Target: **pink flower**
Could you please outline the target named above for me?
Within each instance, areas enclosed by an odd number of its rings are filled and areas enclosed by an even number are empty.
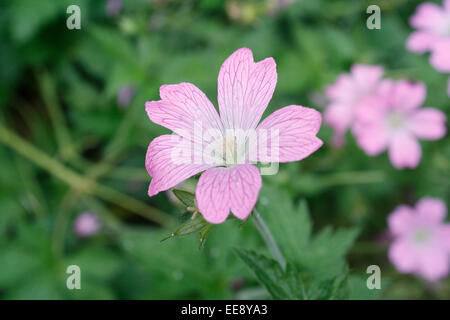
[[[390,161],[397,169],[408,168],[415,168],[419,163],[421,156],[421,148],[417,139],[434,140],[442,138],[446,134],[445,115],[436,108],[419,108],[424,102],[426,95],[426,86],[422,83],[411,83],[405,80],[395,82],[385,79],[380,86],[377,95],[365,101],[358,111],[356,123],[353,132],[360,147],[369,155],[376,155],[388,149]]]
[[[394,235],[394,240],[389,249],[389,259],[400,272],[418,274],[430,281],[435,281],[446,276],[449,272],[450,260],[450,224],[444,222],[447,211],[445,204],[442,200],[434,198],[425,197],[420,200],[413,209],[405,204],[399,206],[392,212],[388,218],[389,231]]]
[[[413,52],[420,53],[431,51],[430,62],[438,71],[445,72],[450,72],[450,0],[444,0],[443,7],[433,3],[424,3],[419,5],[415,13],[410,20],[410,25],[418,30],[411,34],[407,41],[407,48]]]
[[[375,66],[359,64],[352,65],[350,73],[340,75],[335,83],[326,88],[326,95],[330,102],[324,113],[324,122],[334,129],[336,136],[333,140],[342,142],[345,131],[353,126],[355,111],[366,97],[374,94],[377,90],[380,81],[383,75],[383,68],[379,66]]]
[[[76,219],[73,227],[76,234],[80,237],[85,237],[90,236],[94,234],[100,229],[101,225],[100,221],[99,220],[96,215],[90,212],[82,212]]]
[[[161,86],[160,91],[161,100],[146,102],[146,110],[150,120],[171,130],[176,134],[157,137],[150,143],[146,158],[146,168],[152,178],[148,193],[151,196],[168,189],[196,174],[205,171],[200,177],[196,189],[196,198],[199,209],[206,220],[212,223],[220,223],[226,220],[230,211],[240,219],[245,219],[251,212],[257,200],[262,183],[261,175],[257,167],[249,162],[270,162],[268,160],[281,162],[298,161],[310,155],[323,144],[316,136],[321,124],[321,115],[316,110],[296,105],[288,106],[278,110],[259,123],[275,89],[277,78],[275,61],[270,57],[255,64],[251,49],[241,48],[228,57],[220,69],[218,80],[218,100],[220,115],[202,91],[192,84],[188,83]],[[257,145],[247,146],[252,132],[257,136]],[[264,135],[267,131],[276,132],[270,139]],[[269,156],[264,150],[270,150]],[[276,153],[276,160],[272,157]]]

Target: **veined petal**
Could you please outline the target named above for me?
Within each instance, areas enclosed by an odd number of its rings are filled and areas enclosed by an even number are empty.
[[[258,144],[257,142],[258,152],[251,148],[250,157],[251,161],[270,162],[285,162],[298,161],[308,156],[322,146],[323,142],[316,136],[320,128],[322,118],[320,113],[314,109],[295,105],[290,105],[276,111],[263,120],[257,128]]]
[[[272,58],[267,58],[255,64],[251,50],[247,48],[241,48],[234,52],[223,64],[220,70],[218,78],[218,101],[221,118],[225,128],[242,129],[244,130],[257,128],[256,127],[272,96],[277,82],[276,63]]]
[[[259,191],[262,185],[262,179],[257,167],[249,164],[237,165],[231,168],[224,168],[222,167],[209,169],[201,175],[196,190],[196,197],[199,209],[204,218],[209,222],[216,224],[221,223],[226,220],[231,210],[234,215],[240,219],[245,219],[251,212],[257,201]]]
[[[421,108],[413,113],[408,120],[408,126],[415,136],[421,139],[430,140],[434,140],[442,138],[446,133],[446,127],[445,123],[446,119],[445,114],[439,110],[434,108]]]
[[[150,144],[147,151],[145,164],[148,172],[152,178],[148,192],[149,196],[155,195],[161,191],[167,190],[175,186],[179,183],[200,172],[212,167],[211,165],[194,163],[194,155],[191,146],[191,141],[176,135],[163,135],[154,139]]]
[[[163,100],[146,102],[146,110],[150,119],[155,123],[159,124],[188,139],[194,140],[195,137],[198,140],[202,139],[200,136],[204,131],[212,128],[218,130],[223,131],[223,127],[217,112],[212,104],[203,92],[194,85],[189,83],[182,83],[171,85],[164,85],[160,87],[160,95]]]

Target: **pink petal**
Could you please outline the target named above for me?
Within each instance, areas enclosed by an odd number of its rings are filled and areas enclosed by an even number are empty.
[[[273,94],[277,82],[276,63],[272,58],[267,58],[255,64],[251,50],[247,48],[241,48],[234,52],[223,64],[220,70],[218,78],[218,99],[220,114],[222,120],[226,128],[234,128],[246,130],[250,128],[255,129]]]
[[[430,140],[434,140],[439,139],[445,136],[446,132],[446,118],[444,113],[437,109],[433,108],[423,108],[418,110],[411,115],[408,120],[408,126],[415,136],[421,139]]]
[[[418,108],[422,105],[426,97],[426,86],[422,83],[413,83],[406,80],[400,80],[394,84],[392,92],[392,103],[395,108],[402,110],[409,110]]]
[[[335,83],[326,87],[325,92],[328,99],[332,101],[349,102],[353,101],[355,96],[354,85],[353,77],[349,74],[340,74]]]
[[[422,218],[422,221],[427,222],[431,224],[438,224],[444,220],[447,213],[447,209],[445,204],[442,200],[435,198],[428,197],[424,197],[416,204],[415,208],[418,216]]]
[[[159,124],[188,139],[193,139],[194,135],[194,128],[200,127],[204,130],[212,128],[223,131],[222,124],[215,108],[202,91],[192,84],[188,83],[181,83],[172,85],[164,85],[160,87],[160,95],[163,100],[146,102],[146,110],[150,119],[155,123]]]
[[[383,67],[379,66],[368,65],[360,64],[354,64],[351,69],[353,76],[355,82],[360,91],[365,94],[369,94],[373,93],[377,86],[383,75],[384,71]]]
[[[276,111],[263,120],[257,128],[259,151],[261,151],[262,146],[267,147],[267,152],[259,152],[257,159],[253,158],[252,161],[271,162],[283,162],[298,161],[308,156],[322,146],[323,142],[316,136],[320,128],[321,122],[321,114],[314,109],[295,105],[290,105]],[[270,139],[265,140],[264,138],[271,137],[271,132],[277,132],[278,129],[277,141]],[[258,154],[251,152],[251,156]],[[264,131],[266,135],[260,133]]]
[[[445,39],[447,40],[442,40],[437,42],[434,46],[430,57],[430,62],[433,67],[437,70],[441,72],[450,72],[450,38]]]
[[[211,167],[210,165],[200,164],[194,164],[190,157],[191,153],[190,145],[189,141],[177,135],[163,135],[154,139],[149,145],[146,156],[146,168],[149,174],[152,178],[148,192],[149,196],[155,195],[161,191],[164,191],[175,186],[181,182],[198,173]],[[186,150],[187,155],[179,154]]]
[[[370,124],[367,124],[363,122],[359,123],[357,122],[353,128],[353,132],[359,146],[365,151],[367,155],[374,156],[379,154],[387,148],[389,140],[389,133],[385,127],[383,122],[374,122]]]
[[[341,102],[333,103],[327,107],[324,113],[324,120],[326,124],[330,126],[338,133],[342,133],[346,131],[351,125],[353,120],[354,112],[352,106]]]
[[[413,27],[430,31],[437,32],[441,30],[443,25],[445,25],[446,19],[443,9],[436,4],[427,2],[422,4],[418,6],[414,15],[410,19],[410,23]]]
[[[444,0],[443,5],[444,5],[444,9],[446,12],[446,13],[450,14],[450,0]]]
[[[440,248],[431,247],[429,248],[423,248],[424,252],[421,252],[420,257],[419,264],[417,272],[428,280],[431,281],[436,281],[446,276],[449,272],[450,257],[448,253]]]
[[[388,220],[389,231],[396,236],[401,236],[409,233],[415,222],[414,215],[412,208],[406,205],[400,205],[389,215]]]
[[[407,44],[406,45],[407,49],[413,52],[418,53],[420,54],[431,50],[433,46],[439,38],[436,34],[426,31],[419,31],[412,33],[407,40]]]
[[[400,239],[393,242],[389,249],[388,255],[390,260],[400,272],[408,273],[413,272],[418,268],[418,263],[416,250],[412,244],[406,239]]]
[[[443,224],[445,225],[441,225],[438,231],[438,237],[437,235],[438,240],[442,247],[450,253],[450,224]]]
[[[240,219],[245,219],[251,212],[257,201],[259,191],[262,185],[262,180],[258,168],[249,164],[237,165],[231,168],[224,168],[222,167],[209,169],[201,175],[196,190],[196,197],[199,209],[204,218],[209,222],[216,224],[224,222],[227,218],[231,209],[234,215]]]
[[[419,164],[421,156],[421,149],[419,144],[417,140],[412,135],[402,132],[400,132],[391,137],[389,149],[389,157],[391,162],[397,169],[410,168],[415,168]]]

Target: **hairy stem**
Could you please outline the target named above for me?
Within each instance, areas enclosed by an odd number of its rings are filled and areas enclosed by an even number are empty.
[[[258,211],[255,208],[253,211],[253,215],[256,227],[272,255],[285,271],[286,266],[286,262],[273,236]]]

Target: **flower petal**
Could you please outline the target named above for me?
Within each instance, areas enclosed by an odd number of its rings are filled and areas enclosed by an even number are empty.
[[[406,205],[400,205],[389,215],[388,220],[389,231],[395,236],[399,236],[403,235],[408,234],[412,227],[414,226],[415,220],[414,214],[412,208]]]
[[[222,120],[226,128],[241,129],[245,130],[257,128],[256,127],[272,96],[277,82],[276,63],[272,58],[267,58],[255,64],[251,50],[247,48],[241,48],[234,52],[223,64],[220,70],[218,78],[218,99],[220,114]]]
[[[400,272],[408,273],[416,271],[418,267],[419,262],[417,258],[417,253],[413,245],[406,239],[402,238],[393,242],[389,249],[388,255],[390,260]]]
[[[359,123],[357,122],[354,126],[352,131],[359,146],[365,151],[367,155],[374,156],[379,154],[387,148],[389,140],[389,135],[388,131],[382,122],[375,122],[368,124],[363,122]]]
[[[391,93],[392,93],[392,103],[394,107],[400,110],[411,110],[420,107],[423,103],[426,97],[426,88],[424,84],[420,82],[416,83],[413,83],[406,80],[400,80],[393,85]]]
[[[437,70],[441,72],[450,72],[450,39],[445,39],[447,40],[442,40],[437,42],[434,46],[432,52],[430,56],[430,62],[433,67]]]
[[[389,149],[389,157],[391,162],[397,169],[410,168],[415,168],[419,164],[421,157],[421,149],[419,144],[417,140],[410,134],[402,132],[394,134],[391,138]]]
[[[424,248],[420,255],[419,263],[417,272],[428,280],[431,281],[436,281],[446,276],[449,272],[450,258],[447,251],[437,247],[431,247],[429,248]]]
[[[384,71],[383,67],[375,65],[354,64],[351,69],[355,83],[361,94],[373,94],[377,86],[383,75]]]
[[[198,173],[211,167],[211,165],[199,164],[195,164],[192,158],[192,152],[190,146],[190,141],[180,136],[174,135],[163,135],[154,139],[150,144],[147,151],[145,164],[148,172],[152,178],[148,192],[149,196],[155,195],[161,191],[164,191],[175,186],[179,183]]]
[[[258,152],[250,152],[251,161],[270,162],[285,162],[298,161],[308,156],[322,146],[323,142],[316,136],[320,128],[322,115],[314,109],[295,105],[290,105],[276,111],[263,120],[257,128],[258,142]]]
[[[426,31],[418,31],[412,33],[407,40],[406,46],[408,50],[420,54],[431,50],[438,39],[439,38],[436,34]]]
[[[258,168],[249,164],[237,165],[231,168],[224,168],[222,167],[209,169],[201,175],[196,190],[196,197],[200,212],[208,222],[216,224],[221,223],[226,220],[231,210],[234,215],[240,219],[245,219],[251,212],[257,201],[259,191],[262,185],[262,180]]]
[[[336,132],[341,134],[345,132],[351,125],[354,117],[354,110],[353,106],[344,103],[336,102],[338,103],[333,103],[329,105],[326,109],[324,113],[324,120],[326,124],[333,128]]]
[[[415,208],[418,216],[422,218],[422,221],[427,222],[433,224],[438,224],[444,220],[447,213],[447,209],[445,204],[442,200],[435,198],[428,197],[424,197],[416,204]]]
[[[146,110],[150,119],[155,123],[159,124],[188,139],[194,139],[194,134],[198,135],[194,128],[201,128],[205,130],[213,128],[217,130],[223,131],[222,124],[215,108],[203,92],[194,85],[189,83],[181,83],[172,85],[164,85],[160,87],[160,95],[163,100],[146,102]],[[202,131],[197,132],[202,133]]]
[[[434,140],[442,138],[446,133],[446,124],[445,126],[446,119],[445,114],[439,110],[434,108],[421,108],[415,112],[409,117],[408,122],[408,126],[415,136],[421,139],[430,140]]]
[[[446,19],[444,11],[441,7],[436,4],[427,2],[422,4],[418,6],[414,15],[410,19],[410,25],[416,28],[434,32],[439,32],[446,23]]]

